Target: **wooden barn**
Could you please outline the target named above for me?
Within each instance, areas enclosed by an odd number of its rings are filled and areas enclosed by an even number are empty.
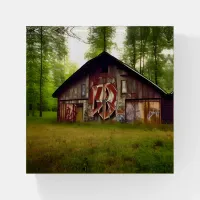
[[[173,123],[173,93],[169,94],[152,82],[124,63],[106,52],[103,52],[87,62],[70,77],[54,92],[52,96],[58,99],[58,104],[57,117],[58,121],[69,121],[73,122],[80,121],[97,121],[108,120],[124,122],[132,122],[141,121],[145,123]]]

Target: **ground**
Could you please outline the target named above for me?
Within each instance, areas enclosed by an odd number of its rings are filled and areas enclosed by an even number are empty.
[[[135,125],[129,124],[112,124],[106,123],[102,124],[94,123],[60,123],[56,122],[56,112],[44,112],[42,120],[40,117],[27,117],[27,173],[173,173],[173,127],[169,125],[151,126],[143,125],[139,124]]]

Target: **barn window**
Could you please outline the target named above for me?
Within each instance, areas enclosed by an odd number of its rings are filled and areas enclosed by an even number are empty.
[[[122,80],[121,83],[121,88],[122,94],[127,93],[127,81],[126,80]]]
[[[101,69],[101,72],[104,73],[108,73],[108,66],[107,65],[103,65]]]
[[[81,86],[81,96],[84,97],[85,97],[86,93],[86,86],[87,85],[83,84]]]

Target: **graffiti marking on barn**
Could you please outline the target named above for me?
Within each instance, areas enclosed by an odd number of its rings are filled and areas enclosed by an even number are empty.
[[[147,116],[147,119],[150,120],[153,115],[156,115],[156,117],[159,117],[159,111],[155,110],[151,111],[150,110]]]
[[[76,110],[76,105],[74,104],[66,104],[66,114],[65,112],[66,117],[66,121],[76,121],[76,113],[77,115]]]
[[[90,94],[91,94],[90,96],[92,104],[92,110],[91,114],[92,116],[98,112],[101,117],[104,120],[110,117],[114,112],[116,109],[116,99],[117,91],[114,85],[110,83],[105,83],[107,84],[102,84],[96,85],[91,88]]]

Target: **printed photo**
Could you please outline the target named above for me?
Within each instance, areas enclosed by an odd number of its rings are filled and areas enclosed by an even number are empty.
[[[92,174],[99,173],[107,174],[112,173],[174,173],[174,140],[173,115],[174,105],[173,101],[174,91],[173,79],[174,67],[174,28],[170,26],[93,26],[89,27],[65,26],[26,26],[26,173],[88,173]]]

